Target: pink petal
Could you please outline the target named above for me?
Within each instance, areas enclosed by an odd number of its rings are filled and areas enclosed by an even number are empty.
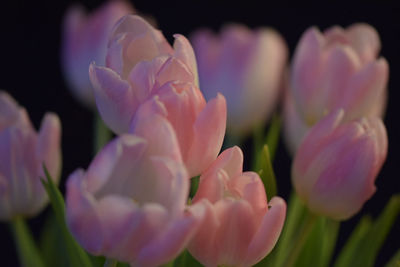
[[[104,121],[115,133],[120,134],[128,131],[130,123],[138,105],[137,100],[128,82],[121,79],[119,75],[110,69],[96,66],[92,63],[90,66],[89,71],[91,81],[94,88],[94,92],[98,109]]]
[[[185,164],[187,167],[190,174],[197,175],[210,166],[212,162],[217,156],[221,148],[226,128],[226,102],[224,97],[218,93],[217,97],[209,101],[206,106],[199,115],[193,127],[194,135],[194,142],[188,154],[188,156],[185,160]]]
[[[368,113],[372,106],[382,105],[384,104],[376,102],[386,100],[380,96],[385,93],[388,81],[389,69],[387,61],[382,58],[367,65],[361,70],[353,76],[346,88],[346,92],[349,94],[343,94],[343,107],[348,111],[347,118],[348,120],[356,118]]]
[[[262,259],[271,252],[277,242],[283,227],[286,215],[286,203],[282,198],[278,197],[273,197],[269,204],[271,206],[268,211],[265,215],[261,224],[258,230],[255,234],[250,244],[247,249],[247,254],[244,266],[250,266],[254,265]]]
[[[179,34],[175,34],[174,37],[175,39],[173,47],[174,47],[174,56],[186,64],[186,66],[190,69],[192,74],[194,78],[194,83],[198,88],[199,86],[199,82],[197,68],[196,58],[192,47],[189,41],[184,36]]]
[[[381,44],[378,32],[371,26],[367,24],[363,23],[357,23],[352,25],[346,29],[348,37],[352,43],[352,47],[356,50],[360,57],[363,64],[365,64],[375,60],[381,48]]]

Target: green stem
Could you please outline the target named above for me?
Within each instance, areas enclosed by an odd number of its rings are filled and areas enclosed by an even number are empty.
[[[94,154],[95,154],[109,141],[112,136],[111,132],[104,123],[99,114],[97,113],[93,116],[95,116],[94,121],[94,127],[93,132],[94,130],[93,137],[94,135],[93,150]]]
[[[289,256],[286,260],[284,266],[290,267],[294,265],[302,250],[304,246],[317,218],[316,216],[308,212],[306,220],[299,235],[295,241],[294,246],[289,254]]]
[[[25,221],[20,218],[16,218],[11,224],[11,229],[13,234],[18,255],[21,266],[28,267],[32,266],[37,267],[43,267],[44,265],[34,240],[32,234]]]
[[[116,267],[118,263],[116,260],[107,258],[105,262],[103,267]]]

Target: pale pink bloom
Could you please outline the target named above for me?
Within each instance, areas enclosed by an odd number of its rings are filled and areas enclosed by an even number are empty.
[[[277,103],[283,71],[287,60],[287,49],[285,41],[277,32],[269,28],[261,28],[253,31],[242,25],[230,25],[223,28],[219,37],[208,30],[201,30],[195,33],[191,39],[197,58],[201,90],[208,100],[219,92],[225,96],[227,101],[228,113],[227,131],[231,134],[241,136],[250,132],[252,128],[265,122],[271,115]]]
[[[120,134],[128,132],[130,128],[134,128],[134,119],[140,105],[151,106],[163,106],[155,109],[146,107],[141,108],[144,112],[139,117],[146,117],[154,112],[161,114],[171,123],[177,135],[183,159],[191,177],[198,175],[210,165],[217,156],[221,148],[225,132],[226,122],[226,104],[223,95],[217,95],[207,103],[197,86],[197,76],[196,63],[191,45],[185,37],[180,35],[175,35],[174,50],[167,42],[161,33],[138,16],[126,16],[117,25],[111,39],[107,58],[109,67],[102,67],[92,64],[90,68],[90,76],[95,89],[96,102],[100,113],[104,121],[115,133]],[[158,105],[150,104],[154,102]]]
[[[281,197],[275,197],[268,203],[263,183],[258,175],[253,172],[242,172],[243,160],[242,151],[237,146],[224,151],[207,171],[202,174],[197,192],[192,202],[198,204],[205,206],[205,217],[197,233],[189,244],[188,249],[191,254],[204,265],[208,267],[225,266],[252,266],[265,257],[272,249],[276,243],[282,229],[286,213],[286,203]]]
[[[296,107],[285,106],[287,116],[298,116],[288,119],[292,122],[300,120],[298,123],[304,124],[306,128],[309,128],[330,112],[341,108],[345,110],[345,119],[350,120],[364,116],[382,116],[385,110],[388,78],[388,62],[383,58],[377,58],[380,50],[380,39],[375,29],[369,25],[360,23],[352,25],[345,29],[335,26],[322,33],[315,27],[308,29],[303,35],[296,49],[292,66],[289,86],[291,91],[288,97],[292,96],[294,100],[286,101],[286,104],[291,104]],[[293,132],[286,135],[297,136],[298,141],[302,139],[302,132]],[[296,146],[300,145],[296,141]]]
[[[348,122],[344,121],[345,115],[342,109],[332,113],[316,124],[308,133],[298,149],[292,168],[292,180],[297,193],[312,212],[330,217],[339,220],[347,219],[357,213],[365,202],[373,195],[376,189],[374,182],[386,158],[388,145],[386,129],[381,119],[377,117],[362,118]]]
[[[62,47],[62,65],[64,74],[69,87],[75,96],[86,105],[93,107],[95,106],[93,92],[88,73],[88,68],[91,62],[95,61],[97,64],[104,65],[106,56],[108,39],[114,25],[117,21],[125,15],[135,12],[133,8],[128,1],[120,0],[110,0],[88,15],[82,5],[75,5],[68,9],[64,19]]]
[[[154,90],[169,81],[177,81],[197,83],[197,74],[196,63],[193,50],[187,39],[181,35],[176,35],[173,49],[159,30],[154,29],[149,23],[137,16],[130,15],[121,19],[115,27],[110,39],[107,55],[106,67],[99,66],[92,64],[90,68],[90,76],[94,89],[97,107],[105,123],[117,134],[126,133],[138,106],[146,100],[154,95]]]
[[[4,221],[19,217],[30,217],[35,215],[41,211],[48,202],[47,195],[41,182],[40,177],[44,178],[43,164],[45,164],[55,183],[58,183],[61,169],[61,150],[60,146],[61,130],[61,125],[58,116],[52,113],[46,113],[42,121],[39,133],[36,132],[31,123],[25,109],[19,106],[13,98],[4,91],[0,91],[0,220]]]
[[[204,98],[199,89],[191,83],[174,82],[170,82],[157,89],[156,95],[140,106],[132,123],[131,128],[131,132],[135,130],[137,123],[155,114],[159,114],[167,119],[172,125],[175,131],[184,163],[191,177],[198,175],[212,164],[216,158],[221,148],[225,132],[226,120],[226,103],[224,97],[220,94],[206,103]]]
[[[155,115],[139,122],[134,135],[125,134],[116,138],[101,150],[90,165],[86,172],[80,169],[71,174],[68,180],[66,199],[67,221],[71,231],[80,244],[88,251],[95,255],[101,255],[121,261],[128,262],[133,266],[159,266],[175,258],[183,249],[196,230],[201,220],[201,209],[191,209],[191,213],[184,213],[186,201],[188,196],[189,182],[188,175],[182,162],[175,134],[170,124],[161,116]]]

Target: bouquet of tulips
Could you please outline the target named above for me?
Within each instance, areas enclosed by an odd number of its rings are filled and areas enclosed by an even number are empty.
[[[287,45],[279,33],[271,28],[250,29],[243,25],[229,24],[218,34],[206,29],[196,31],[189,38],[175,33],[172,46],[157,26],[154,18],[140,16],[128,2],[110,1],[91,14],[86,14],[81,6],[73,6],[65,15],[62,56],[64,74],[72,93],[96,115],[93,160],[86,169],[76,169],[66,180],[66,191],[64,196],[57,187],[61,175],[61,121],[55,113],[46,113],[38,133],[33,127],[26,110],[6,91],[0,91],[0,220],[10,223],[21,266],[80,266],[84,267],[107,266],[205,266],[209,267],[226,266],[312,266],[359,267],[372,266],[400,211],[400,195],[394,195],[376,218],[362,217],[343,246],[336,248],[340,223],[356,215],[376,191],[375,181],[387,157],[388,138],[383,119],[387,102],[388,62],[379,55],[381,45],[378,32],[370,24],[356,23],[345,28],[334,26],[322,32],[316,27],[308,28],[301,37],[289,65]],[[281,131],[293,161],[291,171],[293,191],[288,199],[279,198],[273,163]],[[53,206],[43,230],[44,242],[39,246],[25,220],[40,213],[49,202]],[[388,267],[400,266],[399,249],[388,263]],[[243,171],[244,156],[250,151],[251,171]],[[246,140],[251,135],[254,146],[249,150]]]

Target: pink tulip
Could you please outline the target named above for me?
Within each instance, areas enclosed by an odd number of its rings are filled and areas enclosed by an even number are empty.
[[[226,104],[223,95],[218,95],[207,103],[197,86],[197,76],[196,63],[191,45],[185,37],[180,35],[175,35],[174,50],[167,42],[161,33],[138,16],[125,16],[116,26],[109,46],[107,61],[108,67],[100,67],[92,64],[90,68],[90,76],[95,89],[96,102],[103,119],[110,128],[118,134],[126,133],[131,128],[135,128],[134,117],[145,117],[154,112],[161,114],[171,123],[177,135],[183,159],[191,177],[198,175],[208,167],[216,158],[221,148],[225,132],[226,122]],[[140,116],[136,114],[140,105],[148,106],[143,108]],[[152,106],[163,106],[153,110]]]
[[[55,184],[59,180],[61,165],[61,154],[60,143],[61,127],[59,119],[54,113],[46,113],[42,122],[39,133],[36,132],[31,123],[25,109],[19,106],[13,98],[5,92],[0,91],[0,220],[4,221],[13,219],[20,216],[27,217],[33,216],[40,212],[48,202],[47,195],[41,183],[40,177],[44,177],[43,164],[45,164],[54,180]]]
[[[384,58],[377,58],[380,48],[380,42],[378,34],[375,29],[366,24],[354,24],[345,29],[335,26],[322,33],[314,27],[306,31],[302,37],[296,49],[291,71],[290,89],[293,100],[285,102],[296,107],[285,106],[287,116],[293,116],[289,120],[304,124],[304,127],[309,128],[330,112],[341,108],[345,110],[345,117],[347,121],[365,116],[383,116],[386,104],[386,89],[388,78],[388,64]],[[294,132],[287,135],[300,136],[302,132]],[[295,110],[293,113],[287,110]],[[295,142],[297,147],[299,143]]]
[[[82,6],[76,5],[70,8],[67,12],[64,19],[62,56],[63,70],[70,89],[76,97],[86,105],[93,107],[95,104],[92,87],[89,79],[88,70],[89,64],[93,61],[100,65],[104,65],[107,51],[108,38],[111,33],[113,25],[123,16],[135,12],[132,6],[127,1],[121,0],[110,0],[92,13],[87,15]]]
[[[213,99],[206,103],[203,96],[198,88],[191,83],[171,82],[166,84],[158,89],[155,96],[141,105],[131,126],[131,132],[135,130],[137,123],[154,114],[158,114],[166,118],[172,125],[176,133],[184,163],[189,173],[190,177],[194,177],[209,167],[216,158],[221,148],[225,132],[226,118],[226,103],[224,97],[219,94]]]
[[[286,207],[284,200],[279,197],[274,197],[268,204],[263,184],[259,176],[253,172],[242,172],[243,160],[242,151],[237,146],[224,151],[207,171],[201,175],[198,190],[192,202],[204,205],[206,211],[204,219],[197,233],[193,238],[188,247],[190,253],[205,266],[252,266],[261,260],[271,251],[278,239],[285,219]]]
[[[156,114],[141,121],[137,126],[135,134],[147,137],[126,134],[119,136],[102,149],[90,165],[87,171],[79,170],[70,175],[67,185],[66,203],[67,209],[67,221],[71,231],[80,244],[92,254],[101,255],[121,261],[128,262],[133,266],[158,266],[175,258],[183,249],[196,230],[201,219],[201,209],[191,209],[191,213],[184,212],[189,186],[188,175],[182,161],[175,134],[170,124],[161,116]]]
[[[219,92],[226,96],[228,108],[228,116],[227,129],[229,133],[239,136],[249,133],[253,127],[264,123],[271,115],[277,103],[283,71],[287,60],[287,48],[284,40],[278,33],[269,28],[263,28],[253,31],[242,25],[230,25],[223,28],[221,35],[217,36],[208,30],[201,30],[195,33],[192,39],[198,63],[201,90],[208,100]]]
[[[94,89],[97,107],[104,121],[116,134],[127,133],[131,121],[139,105],[154,95],[154,90],[169,81],[177,81],[197,83],[197,76],[196,63],[191,45],[183,35],[175,35],[174,49],[169,44],[160,31],[155,29],[143,19],[137,16],[125,16],[115,27],[109,43],[106,67],[102,67],[92,64],[90,68],[90,76]]]
[[[345,115],[342,109],[332,113],[314,126],[307,135],[301,144],[294,160],[292,171],[292,180],[297,193],[311,211],[339,220],[347,219],[357,213],[365,202],[373,195],[376,189],[374,182],[386,158],[388,145],[386,130],[381,120],[376,117],[362,118],[348,122],[344,122]]]

